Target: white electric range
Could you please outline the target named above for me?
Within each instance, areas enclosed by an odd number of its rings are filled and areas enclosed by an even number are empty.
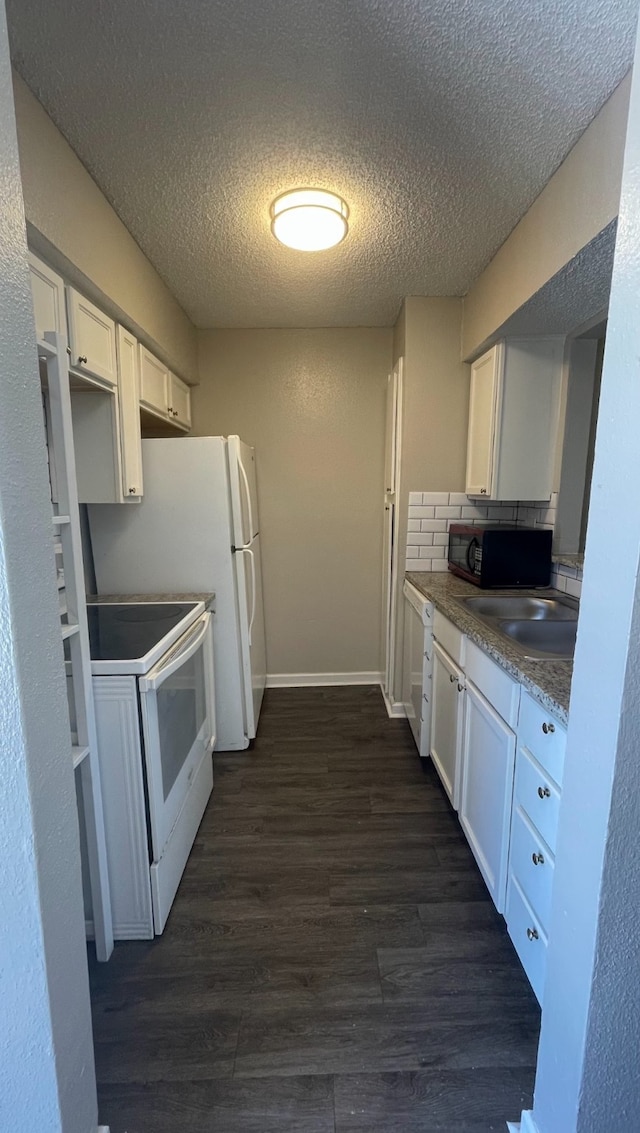
[[[203,602],[150,602],[138,603],[88,603],[87,610],[114,931],[115,939],[144,939],[162,933],[213,785],[211,750],[215,741],[213,653],[211,615]]]

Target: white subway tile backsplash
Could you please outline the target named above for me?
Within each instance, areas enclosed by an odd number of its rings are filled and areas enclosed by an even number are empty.
[[[419,557],[420,551],[419,547],[412,545],[408,545],[406,549],[406,553],[407,559],[414,559]]]
[[[519,526],[554,528],[557,517],[557,493],[553,493],[549,501],[526,501],[484,502],[470,498],[460,492],[411,492],[409,497],[407,561],[417,561],[422,564],[422,569],[446,569],[446,552],[449,524],[460,520],[475,523],[488,520],[495,523],[515,523]],[[575,573],[569,574],[570,568],[559,568],[553,572],[554,585],[558,579],[558,588],[565,589],[568,580],[575,577]],[[418,547],[420,551],[416,560],[413,553]],[[429,554],[425,554],[426,547],[433,547]]]
[[[581,599],[581,594],[582,582],[578,579],[566,578],[566,593],[574,598]]]
[[[433,546],[421,546],[419,549],[419,557],[422,559],[432,559],[434,550]]]
[[[425,562],[418,559],[411,559],[407,558],[406,563],[405,569],[410,572],[421,571],[425,570]]]
[[[556,589],[562,592],[566,592],[566,583],[567,581],[565,577],[561,575],[556,575],[556,576],[552,573],[551,581],[551,585]]]

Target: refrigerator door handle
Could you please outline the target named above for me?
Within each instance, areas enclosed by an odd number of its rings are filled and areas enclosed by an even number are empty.
[[[252,641],[252,632],[254,624],[256,611],[256,578],[255,557],[254,552],[250,549],[245,547],[241,549],[244,554],[250,556],[251,564],[252,599],[250,620],[248,630],[249,644],[251,647]]]
[[[246,496],[249,525],[249,534],[248,541],[245,541],[245,533],[243,529],[240,533],[243,546],[249,546],[254,534],[253,527],[253,520],[250,489],[247,474],[238,452],[237,460],[239,469],[244,485],[244,489]],[[241,510],[241,523],[242,521],[242,508]]]

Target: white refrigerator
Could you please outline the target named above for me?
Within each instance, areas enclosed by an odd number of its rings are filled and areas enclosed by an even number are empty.
[[[144,496],[139,506],[91,505],[88,511],[98,594],[216,593],[213,633],[216,686],[217,750],[243,750],[255,736],[266,679],[266,657],[255,454],[238,436],[222,437],[187,437],[143,440]]]

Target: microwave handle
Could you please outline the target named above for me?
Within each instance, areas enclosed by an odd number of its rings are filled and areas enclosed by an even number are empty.
[[[156,666],[146,677],[139,679],[139,687],[142,692],[155,691],[179,668],[195,654],[200,646],[207,632],[210,619],[210,614],[205,614],[197,624],[195,632],[189,635],[186,641],[180,642],[181,647],[178,652],[171,653],[167,662]]]
[[[469,542],[467,548],[466,559],[468,568],[472,574],[476,574],[475,563],[475,550],[479,545],[478,539],[474,536]],[[473,562],[472,559],[472,551],[473,553]]]

